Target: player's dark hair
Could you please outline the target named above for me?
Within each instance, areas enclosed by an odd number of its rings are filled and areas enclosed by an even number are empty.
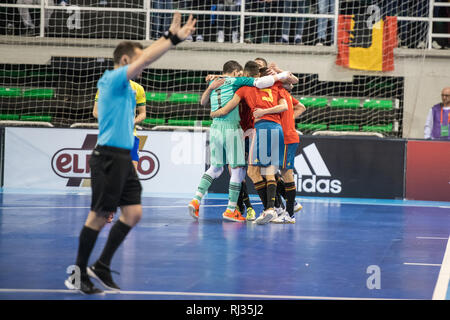
[[[229,74],[235,71],[240,71],[242,70],[242,66],[236,61],[232,60],[228,61],[223,65],[223,73],[225,74]]]
[[[115,49],[113,55],[114,64],[120,64],[120,61],[123,55],[128,55],[130,58],[134,56],[135,53],[135,49],[143,49],[143,45],[138,42],[130,41],[122,41],[124,42],[119,43]]]
[[[269,75],[269,68],[265,67],[263,67],[259,69],[259,72],[260,76],[265,76]]]
[[[259,74],[259,65],[254,61],[249,61],[245,64],[244,69],[244,70],[247,74],[247,76],[252,77],[257,77]]]
[[[265,68],[266,67],[268,66],[268,64],[267,60],[263,59],[265,58],[258,57],[253,60],[258,61],[256,60],[263,62]]]

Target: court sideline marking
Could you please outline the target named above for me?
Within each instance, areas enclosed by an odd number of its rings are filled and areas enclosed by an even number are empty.
[[[245,294],[214,293],[194,292],[181,292],[159,291],[104,291],[104,294],[143,295],[177,296],[203,296],[231,298],[246,298],[248,299],[252,298],[267,299],[282,299],[305,300],[396,300],[398,299],[378,298],[366,298],[344,297],[333,297],[311,296],[302,296],[280,295]],[[65,293],[80,294],[80,298],[82,296],[78,291],[61,289],[0,289],[0,293]]]
[[[447,244],[438,278],[433,294],[432,299],[435,300],[445,300],[447,291],[449,287],[450,277],[450,236],[447,242]]]

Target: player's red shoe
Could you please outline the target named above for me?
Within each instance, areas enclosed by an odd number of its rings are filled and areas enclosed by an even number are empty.
[[[198,200],[196,199],[192,199],[194,200],[191,200],[188,206],[189,213],[193,218],[197,220],[199,217],[199,207],[200,205]]]

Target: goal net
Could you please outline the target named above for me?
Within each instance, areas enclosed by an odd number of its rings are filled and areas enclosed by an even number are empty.
[[[145,71],[137,81],[146,89],[147,105],[147,118],[141,125],[147,128],[159,125],[192,126],[206,126],[210,125],[209,109],[199,105],[201,94],[207,87],[205,75],[220,73],[223,63],[232,59],[244,64],[248,60],[263,56],[269,63],[274,62],[282,69],[291,70],[300,80],[291,93],[306,106],[307,110],[297,121],[297,129],[305,135],[320,131],[377,132],[389,137],[402,137],[405,103],[403,74],[391,71],[356,70],[335,63],[342,34],[347,33],[348,39],[366,49],[374,44],[375,26],[380,21],[387,22],[387,17],[396,17],[395,49],[412,50],[419,63],[424,54],[445,37],[432,39],[432,23],[436,9],[430,7],[430,1],[346,1],[324,0],[274,1],[246,0],[200,1],[98,0],[3,0],[0,4],[0,56],[0,120],[28,124],[46,122],[58,127],[67,127],[77,123],[95,123],[92,113],[97,82],[105,70],[113,68],[112,51],[121,40],[137,40],[148,46],[168,28],[174,11],[181,11],[184,17],[191,13],[198,19],[196,31],[192,37]],[[348,30],[341,29],[344,17],[350,18]]]

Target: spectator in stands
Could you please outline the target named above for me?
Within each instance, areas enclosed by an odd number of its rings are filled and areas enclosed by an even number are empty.
[[[450,87],[446,87],[441,91],[442,102],[437,104],[431,108],[428,114],[425,126],[424,133],[424,139],[443,140],[450,140],[449,132],[450,120]]]
[[[328,22],[332,19],[324,18],[319,18],[318,20],[317,33],[318,37],[318,41],[316,45],[321,46],[325,44],[327,39],[327,30]],[[334,14],[334,9],[335,11],[334,5],[335,1],[333,0],[318,0],[318,8],[319,14]],[[334,30],[334,24],[332,21],[331,26],[331,36],[333,40]]]
[[[218,16],[218,23],[217,42],[222,43],[225,41],[225,29],[228,27],[231,31],[231,43],[239,43],[239,36],[240,16],[232,16],[226,15],[224,16]],[[217,11],[235,11],[238,15],[240,10],[241,4],[241,0],[221,0],[217,6]]]
[[[28,8],[18,8],[19,13],[22,21],[25,27],[25,34],[28,36],[34,36],[38,34],[34,23],[32,19]],[[36,5],[41,4],[41,0],[17,0],[17,4],[26,5]],[[48,9],[45,12],[45,19],[44,24],[47,31],[48,31],[49,24],[50,18],[54,10]],[[57,3],[58,5],[65,6],[67,5],[69,0],[58,0]],[[54,0],[48,0],[48,5],[52,6],[56,5]]]
[[[282,32],[281,38],[277,42],[284,44],[289,44],[289,37],[290,33],[291,21],[295,22],[294,23],[295,31],[294,44],[299,45],[303,44],[302,39],[304,23],[304,18],[283,17]],[[300,0],[294,1],[290,0],[288,1],[283,1],[283,13],[306,13],[306,0]]]
[[[433,22],[433,33],[448,34],[450,36],[450,22]],[[432,42],[432,48],[439,49],[450,48],[450,38],[441,38],[435,38]],[[435,6],[433,12],[433,17],[444,18],[450,17],[450,7]],[[450,2],[450,0],[447,1]]]
[[[252,16],[246,18],[245,24],[246,28],[246,32],[244,41],[247,43],[269,43],[271,40],[271,35],[275,34],[274,29],[274,18],[269,16]],[[267,12],[275,13],[277,12],[281,12],[281,10],[278,6],[278,1],[272,0],[246,0],[246,11],[262,13]]]
[[[172,18],[172,13],[153,13],[152,32],[152,38],[159,39],[165,31],[169,28]],[[151,3],[153,9],[165,9],[169,10],[173,9],[173,0],[152,0]]]
[[[427,31],[428,29],[427,22],[417,21],[398,21],[398,31],[399,47],[408,48],[417,48],[422,49],[426,48]],[[413,17],[428,17],[429,4],[429,0],[392,0],[390,1],[386,0],[387,4],[387,15],[390,16]]]
[[[205,30],[208,23],[206,22],[210,15],[198,14],[194,14],[194,16],[197,20],[197,26],[194,35],[190,35],[185,41],[193,41],[195,36],[195,41],[198,42],[204,41]],[[179,10],[198,10],[207,11],[211,10],[211,1],[205,1],[186,0],[179,1]]]

